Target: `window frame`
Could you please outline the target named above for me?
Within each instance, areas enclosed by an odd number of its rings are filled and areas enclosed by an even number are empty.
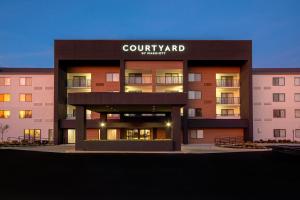
[[[286,129],[273,129],[273,137],[276,138],[286,138]],[[276,131],[279,131],[279,136],[276,136]],[[280,131],[284,131],[284,136],[281,136],[281,134],[282,132]]]
[[[285,102],[285,93],[273,93],[273,102]],[[275,101],[275,96],[278,95],[278,101]],[[280,100],[280,96],[283,95],[283,101]]]
[[[273,118],[286,118],[286,109],[273,109]],[[282,110],[284,114],[283,116],[281,115],[282,113],[281,114]],[[276,115],[276,112],[281,113],[278,115]]]
[[[285,86],[285,77],[272,77],[272,86]],[[280,79],[283,79],[283,85],[280,85]],[[278,85],[274,84],[277,82],[274,80],[278,79]]]
[[[107,73],[106,74],[106,82],[119,82],[120,79],[119,74],[118,72],[109,72]]]

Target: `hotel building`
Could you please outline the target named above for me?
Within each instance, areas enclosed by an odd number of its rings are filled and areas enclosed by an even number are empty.
[[[53,108],[54,82],[53,69],[33,68],[0,68],[0,125],[4,126],[8,125],[8,129],[3,133],[3,141],[24,140],[35,142],[39,142],[42,140],[53,140],[53,115],[54,117]]]
[[[247,140],[253,140],[252,129],[252,41],[237,41],[165,40],[59,40],[55,40],[54,96],[54,134],[55,144],[74,143],[77,150],[179,150],[182,143],[213,143],[216,137],[241,137]]]
[[[271,140],[281,140],[300,141],[300,68],[257,68],[253,70],[253,127],[254,125],[253,133],[255,141],[264,140],[264,141]]]

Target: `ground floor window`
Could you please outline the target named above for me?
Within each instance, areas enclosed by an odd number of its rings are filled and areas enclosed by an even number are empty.
[[[48,140],[49,142],[53,142],[54,140],[54,130],[52,129],[48,129]]]
[[[296,129],[295,132],[295,136],[296,138],[300,138],[300,129]]]
[[[76,140],[76,138],[75,129],[68,129],[67,134],[67,140],[68,144],[74,144]]]
[[[190,134],[192,139],[203,139],[204,137],[203,130],[197,129],[193,129],[195,130],[190,130]]]
[[[24,129],[24,140],[33,141],[40,141],[41,139],[41,129]]]
[[[286,129],[274,129],[273,131],[274,137],[286,137]]]
[[[127,129],[126,132],[126,139],[129,140],[150,140],[151,138],[151,130],[149,129]]]
[[[117,129],[107,129],[107,140],[116,140],[117,138]]]

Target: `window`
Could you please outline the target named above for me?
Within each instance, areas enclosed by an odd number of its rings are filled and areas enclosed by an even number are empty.
[[[188,99],[201,99],[201,92],[199,91],[188,91]]]
[[[31,86],[32,84],[32,78],[30,77],[21,77],[19,80],[20,87],[21,86]]]
[[[12,79],[5,77],[0,77],[0,86],[10,86],[11,82],[10,84],[11,80]]]
[[[285,102],[285,93],[273,93],[273,102]]]
[[[19,112],[19,118],[21,119],[28,118],[32,118],[32,110],[22,110],[20,111]]]
[[[10,117],[10,111],[8,110],[0,110],[0,118],[2,119],[6,119]]]
[[[274,129],[273,131],[274,137],[286,137],[286,130],[284,129]]]
[[[188,116],[191,117],[202,117],[202,109],[200,108],[189,108],[188,111]]]
[[[295,77],[294,80],[294,85],[296,86],[300,86],[300,77]]]
[[[11,99],[11,95],[9,94],[0,94],[0,102],[9,102]]]
[[[119,80],[119,73],[107,73],[106,76],[106,81],[109,82],[118,82]]]
[[[189,72],[188,77],[189,82],[192,82],[201,81],[201,74],[197,73],[190,73]]]
[[[190,130],[191,138],[194,139],[203,139],[204,137],[203,130],[197,129],[193,130]]]
[[[117,138],[117,129],[107,129],[107,140],[116,140]]]
[[[300,138],[300,129],[296,129],[295,132],[295,136],[296,138]]]
[[[300,109],[295,109],[295,118],[300,118]]]
[[[39,129],[24,129],[24,138],[25,140],[34,141],[40,141],[41,139],[41,130]]]
[[[221,116],[234,116],[234,109],[221,109]]]
[[[26,94],[20,94],[19,99],[20,102],[32,102],[32,94],[28,93]]]
[[[295,102],[300,102],[300,93],[296,93],[295,92],[294,97]]]
[[[273,77],[273,81],[271,82],[273,82],[273,86],[284,86],[285,84],[285,78],[283,77]]]
[[[273,112],[273,117],[276,118],[285,118],[286,114],[286,110],[284,109],[274,109]]]

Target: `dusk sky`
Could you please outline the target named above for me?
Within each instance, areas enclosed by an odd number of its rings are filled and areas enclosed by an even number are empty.
[[[114,0],[105,1],[97,0],[50,0],[46,1],[36,0],[0,0],[0,67],[53,67],[53,49],[54,39],[162,39],[237,40],[253,40],[253,67],[300,67],[300,0],[184,0],[180,1],[172,0],[153,0],[149,1],[131,0],[118,1]]]

